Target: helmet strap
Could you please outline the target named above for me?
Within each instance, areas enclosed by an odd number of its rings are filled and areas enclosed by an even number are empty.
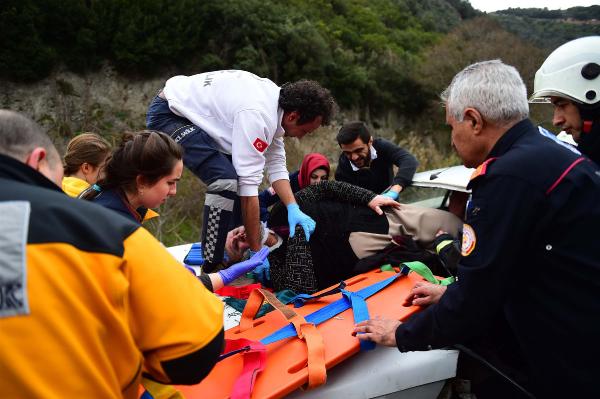
[[[591,133],[593,125],[596,120],[600,125],[600,103],[590,104],[586,104],[578,103],[574,102],[579,111],[582,122],[582,133]]]
[[[583,120],[582,133],[578,145],[578,149],[586,156],[595,162],[600,164],[600,118],[595,121],[589,119]]]

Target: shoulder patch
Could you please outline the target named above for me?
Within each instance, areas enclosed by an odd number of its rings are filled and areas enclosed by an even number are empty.
[[[9,201],[0,203],[0,212],[2,216],[2,229],[0,229],[0,241],[2,245],[0,249],[0,317],[6,317],[29,314],[28,294],[26,280],[26,249],[31,208],[30,203],[26,201]]]
[[[463,224],[462,245],[461,250],[462,256],[468,256],[474,249],[476,245],[476,237],[475,233],[473,229],[468,223]]]
[[[494,157],[488,159],[478,166],[475,171],[471,174],[470,181],[471,181],[475,179],[480,176],[484,176],[487,172],[488,165],[492,163],[492,162],[498,158]]]
[[[259,138],[256,138],[254,142],[253,141],[253,145],[257,151],[261,152],[261,153],[265,151],[268,146],[267,143]]]

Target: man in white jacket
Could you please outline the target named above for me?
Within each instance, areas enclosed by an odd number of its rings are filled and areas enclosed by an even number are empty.
[[[259,251],[265,238],[259,220],[258,190],[266,166],[269,181],[287,208],[290,230],[294,234],[296,225],[301,225],[308,240],[315,227],[315,222],[299,210],[290,187],[285,155],[283,136],[300,138],[329,122],[335,109],[335,102],[329,91],[313,81],[306,80],[285,84],[281,88],[271,81],[248,72],[236,70],[210,72],[189,76],[175,76],[167,81],[163,90],[152,100],[147,113],[147,128],[167,133],[185,149],[184,164],[207,185],[204,213],[202,245],[205,262],[204,270],[209,272],[223,260],[225,239],[228,231],[243,222],[251,252]]]

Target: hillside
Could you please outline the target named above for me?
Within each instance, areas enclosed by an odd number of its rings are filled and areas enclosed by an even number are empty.
[[[128,79],[140,80],[219,69],[244,69],[269,78],[278,83],[305,78],[318,80],[332,90],[344,108],[357,108],[367,120],[372,114],[383,114],[391,109],[408,113],[418,112],[419,102],[406,100],[409,94],[418,94],[419,100],[426,96],[411,76],[422,49],[439,39],[441,32],[446,32],[470,15],[468,2],[460,0],[351,0],[229,0],[215,1],[179,0],[164,1],[106,0],[4,0],[0,6],[0,24],[3,28],[0,44],[0,77],[11,81],[36,82],[61,69],[80,74],[98,72],[106,63]]]
[[[553,10],[532,8],[524,9],[507,9],[490,14],[507,30],[516,34],[523,39],[531,42],[540,48],[551,50],[569,41],[579,37],[593,35],[600,35],[600,5],[587,7],[574,7],[564,10]]]
[[[418,158],[421,171],[458,162],[450,147],[449,133],[438,97],[456,72],[470,63],[498,57],[518,68],[531,91],[534,73],[551,49],[540,47],[507,30],[497,16],[483,15],[462,0],[358,0],[348,1],[302,0],[261,2],[232,0],[199,2],[188,0],[146,2],[143,10],[128,0],[78,1],[57,1],[8,0],[0,4],[0,15],[6,34],[0,36],[0,106],[26,113],[47,128],[61,150],[69,139],[83,131],[96,131],[115,143],[123,131],[144,129],[147,104],[168,77],[182,73],[196,73],[215,68],[245,68],[281,83],[300,78],[315,78],[332,90],[342,110],[332,126],[321,129],[300,141],[286,140],[288,170],[296,170],[304,153],[316,151],[325,153],[334,167],[340,153],[334,137],[342,123],[361,118],[372,126],[376,135],[386,137],[404,146]],[[151,229],[168,245],[198,240],[204,187],[187,171],[175,197],[159,210],[163,217]],[[536,106],[531,109],[533,120],[549,127],[550,107]],[[193,17],[199,22],[193,27],[181,23]],[[266,12],[267,5],[281,13]],[[197,8],[184,8],[193,3]]]

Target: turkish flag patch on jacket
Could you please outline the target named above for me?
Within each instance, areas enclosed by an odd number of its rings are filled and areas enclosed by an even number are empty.
[[[255,138],[257,139],[253,142],[253,145],[256,149],[257,150],[262,153],[268,146],[266,142],[265,142],[259,138]]]

